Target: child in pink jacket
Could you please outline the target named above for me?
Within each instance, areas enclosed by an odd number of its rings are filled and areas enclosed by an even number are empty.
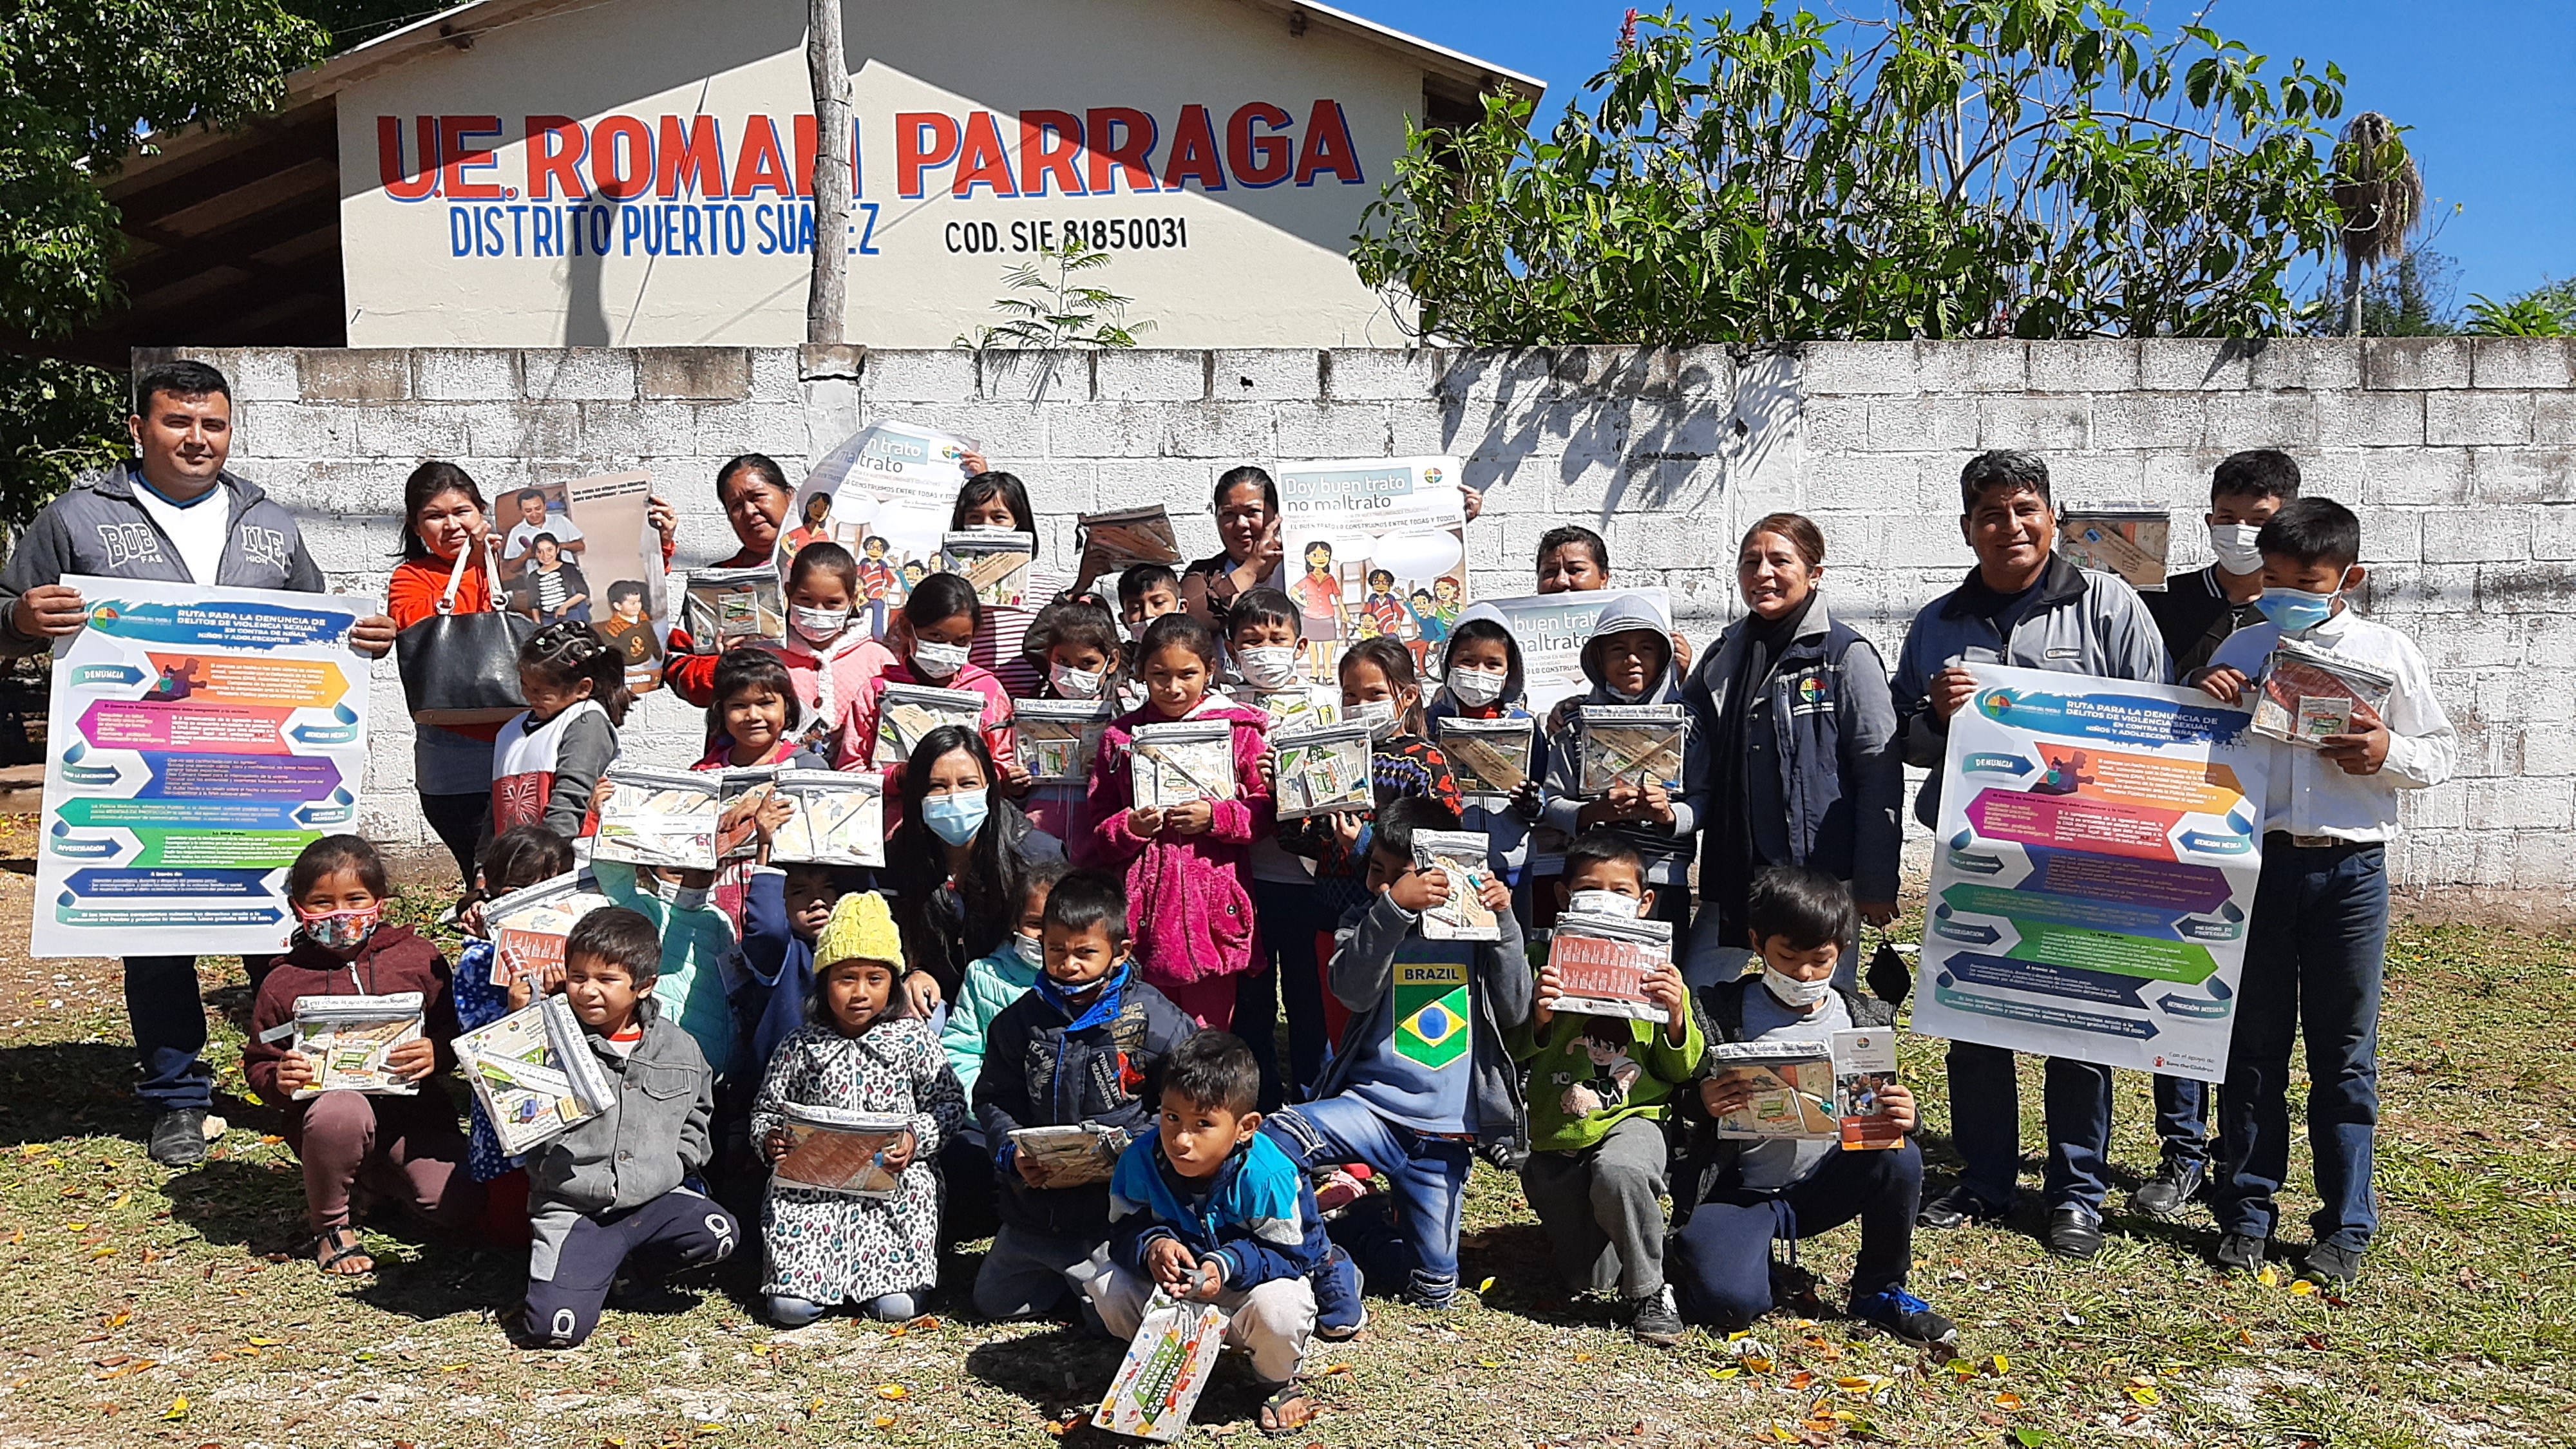
[[[1273,829],[1273,797],[1262,771],[1267,717],[1260,710],[1234,707],[1208,695],[1221,650],[1213,630],[1193,616],[1177,613],[1158,617],[1146,631],[1137,653],[1148,702],[1108,725],[1087,794],[1088,837],[1076,845],[1079,863],[1093,868],[1124,865],[1135,954],[1147,981],[1208,1030],[1229,1030],[1241,978],[1261,956],[1245,868],[1250,843]],[[1222,720],[1230,726],[1234,797],[1149,809],[1135,807],[1131,759],[1139,726],[1184,720]]]

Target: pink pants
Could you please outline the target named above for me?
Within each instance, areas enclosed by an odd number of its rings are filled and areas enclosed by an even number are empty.
[[[306,1101],[289,1117],[286,1134],[302,1161],[310,1224],[317,1234],[350,1225],[352,1191],[357,1188],[394,1201],[442,1228],[470,1229],[479,1218],[485,1186],[473,1180],[466,1169],[467,1145],[443,1094],[432,1085],[420,1097],[379,1096],[347,1091],[326,1092]]]
[[[1243,975],[1238,973],[1202,978],[1186,983],[1177,982],[1150,968],[1144,972],[1144,980],[1206,1030],[1230,1031],[1237,997],[1242,988]]]

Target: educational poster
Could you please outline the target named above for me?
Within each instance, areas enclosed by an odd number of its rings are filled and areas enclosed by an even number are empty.
[[[1667,590],[1660,586],[1527,595],[1482,601],[1484,606],[1499,611],[1522,651],[1528,709],[1532,715],[1544,721],[1559,702],[1588,693],[1591,684],[1583,673],[1580,655],[1604,606],[1625,594],[1648,599],[1669,627],[1671,611]]]
[[[1338,658],[1350,644],[1377,636],[1404,641],[1425,675],[1438,666],[1449,628],[1463,611],[1467,590],[1460,460],[1445,456],[1282,464],[1278,477],[1284,548],[1278,585],[1295,603],[1302,615],[1301,674],[1316,684],[1338,683]]]
[[[543,581],[546,565],[542,543],[535,548],[528,580],[513,598],[528,597],[537,607],[531,613],[543,623],[558,617],[583,617],[609,643],[625,655],[627,686],[639,694],[659,687],[673,618],[659,533],[650,523],[651,480],[649,472],[635,471],[573,480],[563,486],[572,517],[586,529],[589,542],[579,571],[589,595],[581,614],[548,612]]]
[[[365,662],[348,651],[349,629],[374,603],[325,595],[64,576],[89,604],[87,628],[56,643],[31,955],[42,956],[272,954],[282,947],[293,924],[285,889],[286,870],[309,841],[354,826],[367,756]]]
[[[2224,1077],[2247,924],[2261,866],[2259,822],[2267,756],[2245,713],[2192,690],[1990,665],[1973,665],[1979,690],[1952,721],[1913,1025],[1922,1034],[2210,1081]]]
[[[541,537],[552,545],[549,554],[558,561],[568,561],[577,567],[591,545],[579,523],[572,518],[564,481],[559,480],[505,490],[494,499],[492,527],[502,539],[501,568],[504,589],[516,593],[536,559]]]
[[[775,554],[783,578],[798,549],[814,541],[842,544],[857,559],[860,582],[858,612],[879,639],[915,584],[941,567],[941,551],[965,472],[963,458],[975,448],[970,440],[900,422],[873,423],[822,457],[794,496]]]

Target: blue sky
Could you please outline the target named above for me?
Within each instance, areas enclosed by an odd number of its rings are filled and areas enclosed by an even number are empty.
[[[2218,0],[2205,23],[2284,66],[2292,55],[2339,64],[2347,76],[2347,112],[2374,108],[2413,128],[2409,137],[2438,204],[2433,248],[2459,259],[2458,302],[2478,291],[2501,297],[2550,277],[2576,276],[2576,84],[2576,2],[2557,0]],[[1588,0],[1337,0],[1371,19],[1549,81],[1543,119],[1551,119],[1611,52],[1627,4]],[[2186,23],[2199,5],[2168,2],[2135,6],[2160,26]],[[1726,0],[1705,0],[1682,8],[1703,15],[1727,8]],[[1738,13],[1752,9],[1759,0],[1734,0]],[[1871,10],[1865,0],[1854,0],[1843,10]]]

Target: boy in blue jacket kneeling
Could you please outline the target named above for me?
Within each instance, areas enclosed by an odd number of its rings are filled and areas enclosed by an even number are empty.
[[[1120,1338],[1133,1336],[1157,1287],[1175,1299],[1212,1303],[1230,1314],[1223,1342],[1247,1352],[1267,1399],[1260,1410],[1260,1428],[1272,1436],[1300,1427],[1313,1418],[1314,1404],[1296,1380],[1318,1313],[1308,1276],[1323,1260],[1330,1247],[1310,1185],[1285,1152],[1258,1131],[1259,1068],[1247,1044],[1228,1033],[1201,1032],[1178,1046],[1161,1069],[1158,1131],[1133,1143],[1118,1162],[1111,1182],[1112,1266],[1089,1283],[1088,1292],[1106,1327]]]

